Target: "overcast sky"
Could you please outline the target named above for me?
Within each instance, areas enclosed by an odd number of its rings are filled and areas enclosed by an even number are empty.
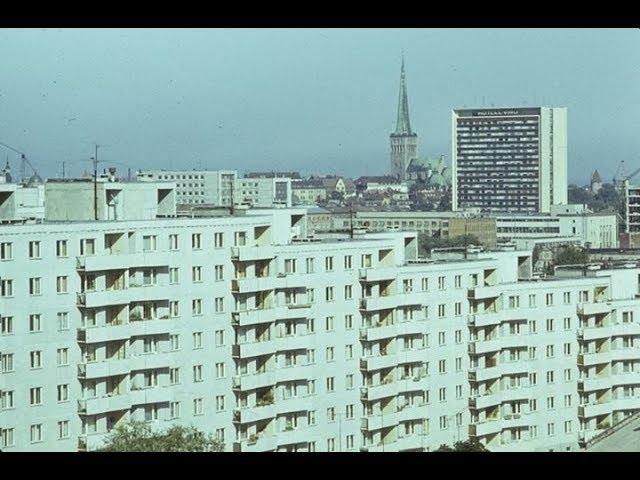
[[[445,155],[449,162],[451,109],[461,107],[542,105],[569,107],[569,180],[585,183],[595,167],[609,182],[619,161],[624,159],[628,172],[640,166],[640,30],[599,30],[393,29],[4,29],[0,31],[0,141],[24,151],[43,177],[60,174],[62,161],[67,161],[67,173],[76,174],[89,167],[94,142],[103,145],[98,157],[137,169],[162,168],[234,168],[242,172],[253,170],[296,169],[303,173],[382,174],[389,170],[389,138],[396,116],[401,50],[405,52],[408,89],[412,127],[418,134],[420,156]],[[16,154],[0,147],[0,160],[8,154],[15,172],[20,165]]]

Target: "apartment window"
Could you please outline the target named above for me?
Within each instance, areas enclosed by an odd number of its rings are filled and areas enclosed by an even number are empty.
[[[552,396],[548,397],[547,398],[547,409],[551,410],[552,409],[554,408],[554,397]]]
[[[308,319],[307,320],[307,332],[310,333],[314,333],[315,331],[315,320],[312,318]]]
[[[447,429],[448,427],[448,423],[447,416],[440,416],[439,419],[440,429],[443,430]]]
[[[223,233],[219,232],[218,233],[214,233],[214,248],[222,248],[223,246]]]
[[[564,346],[564,355],[567,356],[571,355],[571,344],[569,343],[565,343]]]
[[[535,308],[536,306],[536,295],[534,294],[530,294],[529,297],[529,308]]]
[[[176,368],[170,368],[169,372],[170,374],[170,384],[172,385],[176,385],[180,383],[180,370],[177,366]]]
[[[143,251],[150,252],[152,251],[156,251],[157,243],[157,237],[154,235],[146,235],[144,236],[143,237]]]
[[[445,288],[446,280],[445,282],[446,278],[447,277],[442,276],[438,277],[438,289],[440,290],[444,290]]]
[[[563,321],[563,325],[565,330],[570,330],[571,328],[571,318],[569,317],[565,317]]]
[[[309,380],[307,383],[307,394],[310,395],[315,394],[316,390],[315,385],[315,380]]]
[[[0,317],[0,334],[4,335],[8,335],[13,333],[13,317]]]
[[[354,435],[347,435],[346,438],[346,447],[349,451],[350,450],[354,448]]]
[[[59,257],[66,257],[68,256],[67,247],[67,240],[57,240],[56,243],[56,256]]]
[[[335,421],[335,409],[334,407],[331,407],[327,408],[327,421],[331,421],[329,422]]]
[[[170,234],[169,237],[169,249],[172,250],[178,250],[179,248],[179,239],[178,234]]]
[[[529,384],[530,386],[534,386],[537,385],[537,374],[535,373],[529,373]]]
[[[246,244],[246,232],[242,231],[238,232],[235,232],[234,237],[234,245],[237,246],[245,246]]]
[[[428,281],[428,277],[427,279],[426,277],[421,279],[421,287],[422,291],[428,291],[429,284]]]
[[[352,299],[352,285],[345,285],[344,288],[344,299],[347,300]]]
[[[199,233],[196,233],[192,234],[192,248],[193,250],[197,250],[201,249],[201,234]]]
[[[589,300],[589,294],[588,290],[584,290],[579,292],[579,301],[582,302],[588,302]]]
[[[30,426],[30,439],[31,443],[35,443],[42,442],[43,440],[43,425],[41,424],[35,424]]]
[[[564,292],[563,295],[563,300],[564,304],[570,304],[571,302],[571,293],[569,292]]]
[[[326,287],[325,292],[325,298],[326,302],[333,302],[334,300],[334,287]]]
[[[179,302],[177,301],[170,301],[169,304],[169,313],[170,317],[174,318],[179,316]]]
[[[12,353],[8,353],[6,354],[0,354],[0,361],[2,370],[2,373],[14,372],[14,354]]]
[[[202,376],[202,365],[197,365],[193,366],[193,381],[194,383],[201,382],[203,381]]]
[[[64,439],[69,438],[70,434],[69,433],[69,421],[64,420],[66,421],[59,421],[57,422],[58,428],[58,439]]]
[[[223,281],[224,279],[224,266],[222,265],[215,265],[214,270],[214,275],[215,281]]]
[[[326,317],[325,321],[326,331],[333,331],[334,327],[334,317],[330,316],[331,317]]]
[[[547,371],[546,374],[547,383],[550,384],[554,383],[554,371]]]
[[[571,403],[572,397],[570,394],[568,394],[564,396],[564,406],[567,407],[571,407]]]
[[[32,259],[40,259],[41,257],[40,245],[41,241],[30,241],[29,244],[29,258]]]
[[[296,271],[296,260],[294,259],[285,259],[284,265],[285,267],[285,273],[288,274],[295,273]]]
[[[446,360],[439,360],[438,370],[440,374],[442,374],[446,373]]]
[[[333,258],[332,256],[329,256],[325,257],[325,269],[328,273],[329,272],[333,271]]]
[[[334,377],[327,377],[326,380],[326,391],[329,392],[333,392],[334,390]]]
[[[553,319],[547,319],[546,322],[546,330],[547,332],[551,332],[554,330],[553,323],[554,322]]]
[[[200,266],[193,266],[192,269],[192,282],[194,283],[198,283],[202,282],[202,267]]]
[[[30,368],[34,369],[37,368],[42,368],[42,351],[31,351],[30,354]]]
[[[546,357],[548,358],[552,358],[554,355],[554,346],[552,345],[547,345],[546,348]]]
[[[361,255],[361,267],[364,268],[370,268],[372,265],[372,255],[370,254],[365,254]]]
[[[215,367],[216,369],[216,378],[224,378],[225,376],[225,364],[223,363],[216,363]]]
[[[537,348],[535,347],[529,347],[528,351],[529,353],[529,360],[535,360],[536,358],[537,352]]]
[[[224,344],[224,331],[222,330],[216,330],[215,333],[215,345],[218,346],[223,346]]]
[[[147,406],[144,408],[145,416],[145,421],[154,421],[158,420],[159,416],[159,410],[157,405],[149,405],[151,406]]]
[[[225,397],[222,395],[218,395],[220,396],[216,396],[216,411],[224,411],[225,407]]]
[[[446,400],[446,388],[443,387],[439,389],[439,398],[440,402],[445,402]]]
[[[565,382],[567,382],[571,381],[571,369],[565,369],[564,372],[564,378]]]
[[[439,331],[438,336],[439,345],[442,346],[446,344],[446,332],[440,332]]]
[[[446,313],[446,305],[444,304],[440,304],[438,307],[438,316],[441,318],[445,317]]]
[[[633,321],[633,313],[632,311],[622,312],[622,322],[625,323],[632,323]]]
[[[39,277],[34,277],[29,279],[29,294],[32,295],[41,295],[41,278]]]
[[[326,361],[329,362],[333,361],[335,360],[334,355],[334,347],[327,347],[326,350]]]
[[[536,320],[529,320],[529,333],[533,334],[537,333],[536,326]]]
[[[60,366],[64,366],[69,364],[68,348],[59,348],[61,349],[57,349],[57,365]]]
[[[553,294],[551,293],[547,293],[546,296],[546,305],[548,306],[552,306],[553,304]]]
[[[68,293],[68,277],[66,276],[58,276],[56,282],[56,289],[57,293],[61,294],[62,293]]]
[[[8,242],[4,242],[0,243],[0,260],[12,260],[13,258],[13,252],[12,243]]]
[[[406,293],[411,293],[413,289],[413,283],[412,279],[404,279],[403,282],[403,292]]]
[[[85,256],[94,255],[95,253],[95,239],[82,239],[80,242],[80,255]]]
[[[350,389],[354,388],[354,375],[352,374],[347,374],[345,377],[345,387],[346,389]]]
[[[327,450],[328,452],[332,452],[335,451],[335,438],[329,438],[327,441]]]
[[[14,408],[14,391],[13,391],[4,390],[0,392],[0,408],[3,409],[9,409]]]
[[[60,384],[62,385],[57,385],[57,401],[60,402],[65,402],[69,400],[69,385],[67,384]]]
[[[564,424],[564,432],[567,434],[572,432],[572,422],[570,421],[565,421]]]
[[[512,309],[519,308],[519,297],[517,296],[509,296],[509,308]]]
[[[352,269],[352,257],[351,255],[348,255],[344,256],[344,268],[345,270],[349,270]]]
[[[35,387],[30,389],[30,405],[32,406],[41,405],[42,401],[42,387]]]
[[[57,322],[58,330],[62,331],[67,330],[69,329],[69,325],[68,312],[58,312],[57,315]]]
[[[173,267],[169,268],[169,283],[171,284],[175,284],[179,283],[179,269],[176,267]]]
[[[346,330],[350,330],[353,329],[353,315],[351,314],[347,314],[349,315],[345,315],[345,328]]]
[[[454,310],[455,316],[461,316],[462,314],[462,303],[460,302],[456,302],[454,306]]]
[[[193,340],[193,349],[201,349],[202,347],[202,332],[195,332],[192,334]]]
[[[202,315],[202,300],[200,299],[195,299],[193,300],[192,301],[192,314],[193,316]]]
[[[201,398],[197,398],[193,400],[193,414],[196,415],[202,415],[203,413],[203,399]]]
[[[13,295],[13,280],[7,279],[4,279],[0,280],[0,293],[2,297],[12,297]]]
[[[176,419],[180,417],[180,402],[170,402],[170,418],[172,419]]]
[[[554,436],[554,431],[555,427],[554,423],[551,423],[547,424],[547,432],[548,436]]]
[[[529,408],[530,412],[534,412],[537,411],[537,400],[535,399],[529,399]]]
[[[345,357],[348,361],[349,360],[353,358],[353,345],[346,345],[345,348]]]
[[[529,429],[529,434],[531,439],[537,438],[537,426],[530,426]]]

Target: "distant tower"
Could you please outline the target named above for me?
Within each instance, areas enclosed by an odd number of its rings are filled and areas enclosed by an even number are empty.
[[[404,57],[403,55],[401,69],[399,99],[398,105],[397,120],[395,132],[390,135],[391,157],[391,169],[392,175],[398,178],[402,181],[406,180],[407,176],[406,172],[409,164],[412,159],[417,158],[417,151],[418,141],[417,134],[413,133],[410,125],[408,101],[404,65]]]
[[[591,191],[593,194],[597,194],[598,192],[602,187],[602,183],[601,178],[597,169],[593,172],[591,179],[590,185]]]
[[[6,164],[4,168],[1,172],[1,173],[4,177],[4,182],[7,183],[11,183],[12,179],[10,165],[9,161],[7,156]]]

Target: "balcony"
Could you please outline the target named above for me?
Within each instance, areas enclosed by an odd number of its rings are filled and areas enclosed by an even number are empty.
[[[132,371],[154,369],[168,368],[171,362],[171,354],[159,352],[157,353],[152,353],[132,355],[129,360],[130,364],[130,370]]]
[[[364,359],[360,359],[360,368],[363,370],[372,371],[387,368],[395,367],[398,363],[398,359],[396,354],[388,354],[386,355],[382,355],[367,357]]]
[[[276,258],[275,251],[273,245],[266,245],[262,246],[245,246],[231,247],[231,255],[234,260],[243,261],[251,261]]]
[[[282,398],[278,399],[275,405],[276,409],[276,415],[282,415],[294,412],[303,412],[311,410],[314,410],[313,401],[313,397],[308,395],[300,395],[296,396],[292,396],[287,398]]]
[[[640,335],[640,323],[630,322],[623,323],[618,323],[611,326],[611,336],[636,335]]]
[[[310,312],[311,304],[307,303],[298,303],[275,307],[274,311],[274,315],[275,319],[290,319],[307,318]]]
[[[398,304],[398,300],[396,295],[388,295],[376,297],[364,298],[360,300],[360,310],[371,311],[393,309],[397,308]]]
[[[271,403],[271,404],[260,406],[255,406],[237,409],[234,410],[234,421],[241,423],[253,423],[264,420],[274,418],[276,414],[275,404]]]
[[[378,430],[382,428],[386,428],[398,425],[398,412],[389,412],[389,413],[369,415],[361,418],[361,430],[371,431]]]
[[[473,423],[469,425],[469,436],[474,437],[481,437],[489,435],[493,435],[501,432],[502,428],[502,421],[498,418],[494,418],[492,419],[488,419],[484,421]]]
[[[493,286],[479,286],[474,288],[468,289],[468,298],[474,299],[476,300],[480,299],[495,298],[500,296],[501,292],[500,286],[497,285]]]
[[[139,405],[157,403],[167,403],[173,399],[173,393],[171,388],[167,387],[145,387],[147,388],[136,389],[132,389],[130,393],[131,401],[132,405]]]
[[[377,400],[391,396],[396,396],[398,391],[398,385],[392,381],[385,384],[379,384],[374,386],[362,387],[367,390],[365,399],[369,401],[373,401]],[[361,390],[361,398],[362,396],[362,389]]]
[[[578,315],[589,316],[608,313],[611,311],[612,307],[610,302],[600,302],[592,303],[584,302],[578,304],[577,309]]]
[[[484,393],[479,395],[469,396],[469,407],[477,409],[483,409],[501,404],[501,395],[497,392],[492,392],[490,393]]]
[[[305,443],[305,444],[314,439],[311,429],[314,427],[302,426],[297,428],[286,429],[277,433],[277,444],[281,446]]]
[[[528,427],[530,423],[528,418],[526,415],[518,414],[508,414],[504,415],[501,421],[502,425],[501,424],[502,429],[507,429],[524,428]]]
[[[419,420],[423,420],[427,416],[428,408],[427,404],[421,403],[414,403],[414,405],[406,405],[398,409],[397,415],[397,419],[398,423],[406,421]]]
[[[142,301],[153,301],[168,300],[171,296],[171,290],[168,286],[155,285],[139,286],[113,290],[106,290],[77,293],[77,304],[82,307],[93,308],[114,305],[119,305]]]
[[[612,380],[610,376],[603,376],[601,377],[585,378],[578,381],[578,390],[582,390],[586,392],[602,390],[611,388],[612,384]]]
[[[267,452],[276,450],[278,442],[277,441],[277,436],[270,434],[260,434],[238,442],[234,442],[233,452]]]
[[[361,281],[372,282],[376,282],[384,280],[392,280],[397,278],[398,271],[396,267],[374,267],[370,268],[363,268],[359,269],[359,278]]]
[[[625,373],[620,373],[613,375],[608,378],[612,386],[613,385],[640,385],[640,372],[623,372]]]
[[[124,375],[129,373],[131,369],[130,358],[119,359],[115,358],[100,361],[90,362],[86,362],[78,364],[78,378],[93,379],[102,378],[115,375]]]
[[[267,308],[263,309],[239,310],[232,312],[232,324],[242,326],[257,324],[270,323],[275,321],[274,310],[273,308]]]
[[[612,361],[635,360],[640,360],[640,348],[616,348],[618,349],[613,349],[608,352],[610,355]]]
[[[86,256],[77,256],[77,269],[82,271],[89,272],[128,269],[135,267],[156,267],[167,266],[169,263],[169,253],[162,251],[157,251],[153,252],[121,253]]]
[[[396,323],[397,329],[397,335],[421,335],[425,333],[425,326],[424,322],[414,320],[408,321],[401,321]]]
[[[233,377],[233,388],[238,390],[247,391],[274,385],[276,382],[276,375],[275,371],[268,371],[268,372],[248,374]]]
[[[307,335],[289,335],[280,337],[275,339],[274,344],[275,350],[279,351],[298,350],[305,350],[309,348],[313,343],[314,337],[312,333]]]
[[[612,358],[611,353],[613,352],[607,350],[600,352],[590,353],[578,354],[577,359],[577,363],[584,366],[601,364],[606,363],[610,363]]]
[[[78,440],[78,447],[79,451],[93,451],[104,447],[108,435],[105,431],[100,433],[95,433],[85,434],[79,435]]]
[[[582,405],[578,406],[578,417],[582,417],[587,418],[611,414],[612,410],[612,403],[609,401],[599,403],[594,403]]]
[[[418,348],[414,349],[402,350],[396,354],[398,364],[407,363],[422,363],[427,360],[427,355],[426,348]]]
[[[118,325],[81,328],[78,329],[78,342],[89,343],[99,343],[118,340],[128,339],[131,335],[131,329],[129,323]]]
[[[604,338],[609,338],[612,333],[612,327],[608,325],[607,326],[593,327],[583,327],[581,330],[582,335],[582,339],[585,341]]]
[[[394,324],[389,325],[379,326],[373,326],[361,329],[360,339],[367,341],[375,341],[383,339],[395,337],[398,333],[398,326]]]
[[[531,393],[530,389],[521,387],[517,388],[506,388],[501,390],[499,395],[502,402],[521,401],[529,399],[532,394]]]
[[[122,394],[112,395],[105,395],[101,397],[78,400],[78,413],[81,415],[96,415],[108,412],[115,411],[127,410],[131,408],[132,404],[130,396],[126,393]]]
[[[276,289],[275,282],[275,277],[253,277],[251,278],[239,278],[231,281],[232,287],[232,292],[237,293],[250,293],[260,291]]]
[[[276,382],[284,382],[300,380],[305,380],[313,377],[312,366],[310,365],[294,365],[291,366],[279,368],[275,371],[275,378]]]
[[[134,337],[136,336],[159,335],[168,335],[172,328],[173,324],[169,318],[156,318],[158,319],[146,320],[141,320],[131,321],[128,326],[130,331],[130,336]],[[114,326],[109,328],[115,328]]]
[[[502,338],[493,338],[491,339],[476,340],[468,342],[469,353],[478,355],[501,350],[502,346]]]
[[[502,374],[501,366],[496,366],[489,367],[477,367],[474,369],[469,371],[470,376],[469,377],[470,381],[474,381],[481,382],[491,379],[499,378]],[[471,375],[474,375],[472,380]]]
[[[233,355],[242,358],[249,358],[257,356],[268,355],[274,354],[276,350],[275,342],[271,340],[258,341],[232,345]]]
[[[626,398],[622,397],[611,400],[610,405],[612,411],[636,410],[640,410],[640,397],[628,397]]]
[[[468,315],[468,324],[471,326],[480,327],[492,325],[498,325],[501,321],[503,317],[503,311],[487,311]]]

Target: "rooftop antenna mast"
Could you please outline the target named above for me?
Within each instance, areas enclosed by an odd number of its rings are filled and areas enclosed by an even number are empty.
[[[93,167],[94,171],[93,175],[94,193],[94,219],[98,221],[98,205],[97,182],[97,175],[98,155],[98,151],[99,145],[95,143],[95,155],[90,159],[93,160]]]

